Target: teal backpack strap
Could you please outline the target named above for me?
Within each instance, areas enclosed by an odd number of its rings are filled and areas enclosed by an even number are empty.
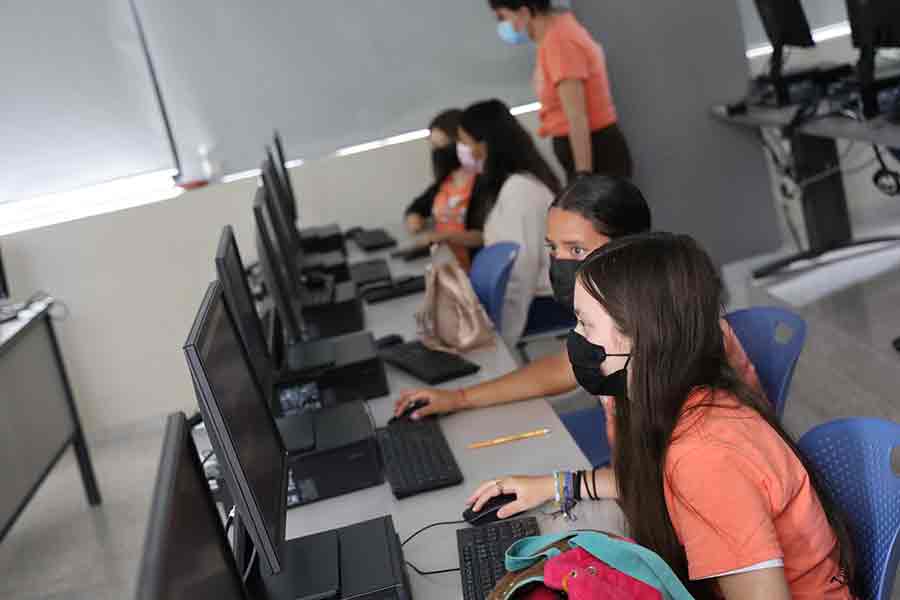
[[[529,567],[542,558],[552,558],[560,553],[558,549],[549,547],[562,540],[573,537],[579,532],[568,532],[557,534],[534,536],[521,539],[511,545],[507,550],[505,556],[505,566],[508,571],[518,571]]]
[[[614,538],[600,532],[582,531],[570,540],[571,545],[580,547],[612,567],[629,575],[655,588],[659,589],[667,600],[693,600],[693,598],[665,561],[649,549],[628,541]]]

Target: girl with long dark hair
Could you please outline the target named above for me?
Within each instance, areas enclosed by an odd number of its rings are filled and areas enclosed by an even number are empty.
[[[484,210],[470,210],[476,175],[473,170],[462,167],[458,155],[458,130],[463,111],[456,109],[449,109],[438,114],[429,125],[429,141],[431,148],[431,158],[434,181],[425,191],[410,204],[405,213],[406,228],[410,233],[421,234],[418,242],[423,244],[446,243],[456,256],[458,262],[466,270],[470,264],[472,242],[480,241],[480,233],[484,226]],[[432,223],[431,229],[426,231],[429,219]]]
[[[473,201],[470,211],[483,212],[485,221],[482,240],[476,240],[486,245],[507,241],[519,244],[519,254],[511,273],[503,306],[501,327],[504,339],[511,344],[517,342],[524,330],[531,301],[538,296],[550,297],[552,293],[548,274],[549,260],[542,244],[546,234],[546,214],[555,194],[561,190],[559,180],[537,149],[531,136],[509,111],[509,107],[499,100],[489,100],[469,106],[462,114],[459,130],[459,155],[462,165],[479,173],[473,192]]]
[[[613,468],[593,487],[590,477],[581,477],[580,496],[617,498],[626,517],[630,536],[665,559],[697,599],[846,600],[853,598],[855,583],[852,547],[844,522],[817,476],[777,420],[769,403],[744,383],[728,363],[721,325],[722,284],[710,257],[688,236],[658,233],[617,239],[586,258],[578,273],[575,296],[578,325],[567,341],[569,357],[578,383],[592,394],[615,396]],[[470,499],[476,511],[497,493],[515,493],[517,500],[501,509],[499,516],[506,517],[554,499],[557,482],[565,473],[542,477],[506,477],[483,484]]]

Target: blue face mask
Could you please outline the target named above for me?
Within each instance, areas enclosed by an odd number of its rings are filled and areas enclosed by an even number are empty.
[[[527,33],[517,31],[511,22],[506,20],[499,22],[497,28],[498,35],[505,43],[512,45],[520,45],[529,42],[530,40]]]

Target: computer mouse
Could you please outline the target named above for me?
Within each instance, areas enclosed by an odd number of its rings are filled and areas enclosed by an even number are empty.
[[[393,417],[388,422],[389,425],[399,421],[410,421],[411,414],[429,404],[429,401],[420,399],[408,404],[401,414]]]
[[[401,344],[405,341],[402,335],[396,334],[391,334],[379,338],[375,341],[375,345],[378,350]]]
[[[500,508],[516,500],[517,496],[514,494],[500,494],[487,501],[476,514],[471,506],[463,512],[462,517],[467,523],[476,526],[486,525],[500,520],[497,514]]]

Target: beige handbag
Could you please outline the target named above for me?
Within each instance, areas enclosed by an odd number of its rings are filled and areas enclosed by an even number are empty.
[[[477,296],[467,275],[457,263],[451,251],[446,245],[441,244],[432,247],[432,262],[425,272],[426,289],[423,308],[416,314],[422,343],[431,349],[454,352],[463,352],[494,344],[495,334],[493,325]]]

